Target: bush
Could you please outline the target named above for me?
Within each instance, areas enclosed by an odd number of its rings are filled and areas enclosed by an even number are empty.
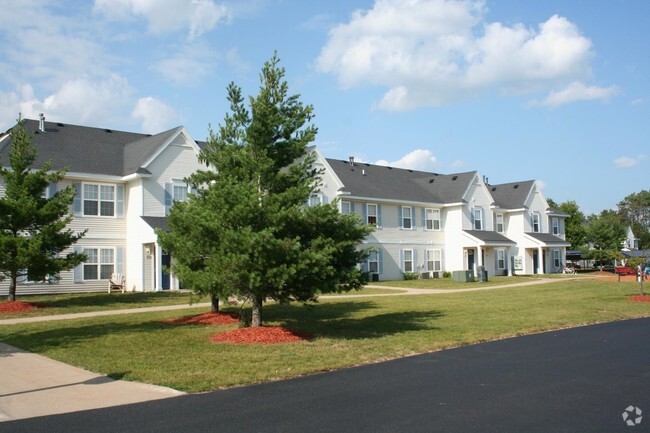
[[[405,272],[403,275],[404,280],[415,280],[419,278],[419,275],[416,273]]]
[[[447,271],[444,271],[442,275],[444,279],[445,278],[451,278],[452,275],[451,272]]]

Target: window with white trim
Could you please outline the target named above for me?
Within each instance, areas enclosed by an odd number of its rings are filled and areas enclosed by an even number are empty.
[[[439,272],[442,271],[442,251],[439,249],[431,249],[426,251],[426,261],[427,271]]]
[[[344,214],[351,214],[351,205],[349,201],[341,201],[341,213]]]
[[[552,226],[552,234],[554,235],[558,235],[560,234],[559,219],[555,217],[554,216],[551,220]]]
[[[83,250],[87,257],[86,261],[83,264],[83,280],[106,280],[110,279],[111,275],[115,270],[115,250],[112,248],[88,248]]]
[[[412,212],[412,208],[409,206],[402,206],[402,227],[405,229],[412,229],[412,219],[413,217]]]
[[[532,214],[532,226],[533,232],[538,233],[540,232],[540,214],[536,212]]]
[[[408,273],[414,272],[413,255],[413,250],[409,249],[405,249],[404,251],[403,249],[403,272]]]
[[[111,185],[91,184],[85,183],[82,185],[83,191],[83,216],[96,216],[115,217],[115,212],[116,195],[115,192],[115,185]]]
[[[439,231],[441,228],[440,213],[440,209],[425,209],[426,230],[432,230]]]
[[[483,230],[482,219],[482,209],[480,208],[477,208],[473,209],[473,217],[474,223],[473,221],[474,230]]]
[[[504,215],[500,213],[496,213],[496,231],[499,233],[504,233],[505,231],[504,219]]]
[[[375,204],[366,204],[367,214],[367,224],[372,225],[377,225],[377,205]]]
[[[505,268],[506,263],[505,254],[505,250],[503,249],[498,249],[496,250],[497,258],[497,269],[502,270],[506,269]]]
[[[371,273],[379,273],[379,255],[378,251],[371,251],[368,257],[368,271]]]
[[[553,261],[553,265],[556,270],[559,270],[561,266],[560,254],[560,250],[556,249],[552,250]]]
[[[188,186],[185,184],[174,184],[173,187],[172,199],[176,202],[177,201],[182,202],[187,200],[188,192]]]

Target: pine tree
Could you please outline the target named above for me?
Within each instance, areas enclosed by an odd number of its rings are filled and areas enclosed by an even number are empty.
[[[0,168],[0,178],[4,185],[5,191],[4,196],[0,198],[0,280],[9,280],[8,301],[14,301],[16,297],[17,280],[24,276],[33,281],[44,281],[62,271],[71,269],[86,259],[83,254],[71,252],[65,255],[61,253],[83,237],[85,233],[75,233],[65,228],[71,220],[70,208],[75,193],[71,187],[56,192],[50,197],[46,197],[46,190],[64,177],[66,171],[62,170],[52,172],[50,163],[46,163],[39,169],[32,168],[37,156],[37,150],[31,143],[31,137],[23,125],[23,121],[19,118],[17,124],[10,132],[11,148],[9,155],[9,168]]]
[[[368,279],[356,266],[366,255],[357,247],[371,229],[353,216],[340,214],[334,204],[306,207],[309,197],[318,189],[320,173],[312,168],[314,160],[307,147],[315,138],[318,129],[310,123],[313,117],[313,106],[300,103],[298,94],[289,96],[283,70],[276,55],[266,63],[260,75],[261,87],[258,96],[249,98],[250,111],[245,105],[240,88],[233,84],[228,85],[228,98],[231,109],[217,132],[211,130],[209,141],[199,157],[210,169],[196,172],[187,179],[196,192],[188,201],[173,206],[169,218],[168,233],[158,232],[160,244],[173,255],[172,268],[184,285],[196,292],[220,297],[235,295],[252,303],[251,326],[261,326],[263,302],[268,299],[284,302],[296,301],[305,302],[316,300],[319,293],[349,290],[361,287]]]

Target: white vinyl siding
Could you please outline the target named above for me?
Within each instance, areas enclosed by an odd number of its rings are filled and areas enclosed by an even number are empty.
[[[341,201],[341,213],[345,215],[353,213],[352,207],[350,202],[348,201]]]

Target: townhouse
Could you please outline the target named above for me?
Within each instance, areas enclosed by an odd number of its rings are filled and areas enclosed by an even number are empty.
[[[489,275],[505,275],[561,272],[568,243],[564,239],[564,215],[550,208],[535,181],[491,185],[475,171],[453,174],[432,173],[325,158],[316,147],[312,149],[316,156],[315,166],[323,170],[322,187],[309,201],[310,205],[335,201],[341,212],[358,215],[364,224],[372,224],[377,228],[364,242],[362,247],[371,249],[369,259],[360,266],[378,280],[402,279],[405,273],[417,273],[424,277],[440,277],[444,272],[485,269]],[[187,199],[188,188],[183,179],[198,169],[207,169],[197,160],[204,143],[195,141],[183,126],[152,135],[50,122],[25,119],[25,126],[33,135],[32,141],[38,148],[37,166],[51,160],[53,169],[67,168],[67,175],[58,185],[50,185],[46,194],[71,185],[76,192],[71,211],[75,217],[69,227],[75,231],[87,230],[87,235],[73,247],[88,254],[85,263],[46,282],[21,281],[18,294],[97,291],[106,290],[109,276],[114,272],[125,274],[127,291],[142,291],[178,289],[181,283],[166,270],[172,259],[158,244],[154,229],[166,229],[166,216],[173,202]],[[11,135],[0,136],[0,162],[7,167]],[[7,281],[0,283],[0,295],[7,292]],[[0,181],[0,195],[5,190]]]

